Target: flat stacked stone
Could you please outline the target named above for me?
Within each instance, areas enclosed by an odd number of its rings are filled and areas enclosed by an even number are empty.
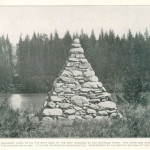
[[[95,73],[90,64],[85,57],[83,48],[81,46],[79,39],[75,39],[70,50],[70,55],[59,77],[55,79],[52,91],[49,93],[44,104],[44,108],[43,115],[45,117],[50,117],[53,119],[57,119],[61,118],[68,119],[90,119],[94,118],[96,119],[104,117],[117,118],[121,116],[121,115],[117,110],[116,104],[113,102],[109,100],[111,100],[110,96],[111,96],[106,90],[101,82],[99,82],[98,78],[95,74]]]

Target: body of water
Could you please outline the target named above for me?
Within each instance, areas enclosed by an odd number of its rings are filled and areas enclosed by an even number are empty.
[[[43,106],[43,104],[45,101],[45,99],[47,95],[47,93],[37,94],[38,93],[34,94],[11,94],[6,96],[5,94],[0,94],[0,104],[1,104],[6,100],[4,99],[8,98],[8,103],[9,107],[10,107],[15,110],[19,109],[21,111],[27,111],[31,112],[40,110]]]
[[[47,93],[43,93],[28,94],[24,93],[26,94],[8,94],[6,97],[6,94],[0,94],[0,104],[4,102],[6,98],[8,98],[8,102],[9,106],[10,107],[15,110],[19,109],[21,111],[35,112],[40,110],[43,106],[44,103],[46,99]],[[113,95],[112,93],[112,97],[115,102],[115,100],[114,93]]]
[[[40,93],[36,93],[34,94],[10,94],[6,96],[5,94],[0,94],[0,104],[1,104],[6,100],[4,99],[8,98],[8,103],[9,107],[10,107],[15,110],[19,109],[21,111],[36,112],[40,110],[42,108],[46,98],[47,94],[48,93],[44,93],[40,94],[42,93],[38,94]],[[111,93],[112,98],[114,102],[117,102],[116,93]],[[143,95],[147,95],[149,100],[150,98],[150,92],[146,93],[143,93]],[[117,93],[121,98],[123,93]]]

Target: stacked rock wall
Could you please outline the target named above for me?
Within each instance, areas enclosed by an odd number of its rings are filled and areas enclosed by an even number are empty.
[[[44,116],[48,116],[54,119],[59,119],[63,118],[74,119],[76,118],[81,119],[90,119],[94,118],[96,119],[104,117],[116,118],[120,116],[120,115],[117,110],[116,104],[115,103],[111,101],[110,95],[103,86],[101,82],[99,82],[98,78],[95,74],[95,73],[90,64],[85,57],[83,48],[82,48],[78,39],[76,39],[73,43],[70,51],[70,55],[63,69],[60,74],[60,75],[54,82],[53,88],[51,92],[48,92],[48,96],[46,97],[46,101],[44,104],[44,109],[43,114]]]

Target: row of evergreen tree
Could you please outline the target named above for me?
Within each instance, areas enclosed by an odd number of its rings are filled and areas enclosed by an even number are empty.
[[[19,80],[17,79],[21,85],[21,92],[46,92],[51,89],[54,79],[58,76],[59,72],[62,68],[66,60],[69,55],[69,50],[70,50],[73,39],[80,38],[81,44],[85,52],[86,57],[91,64],[96,73],[96,74],[109,92],[120,92],[124,91],[132,93],[132,94],[138,92],[135,90],[142,91],[150,90],[149,83],[150,85],[150,71],[149,67],[150,61],[150,37],[146,29],[145,34],[137,33],[133,35],[130,30],[127,34],[120,37],[111,30],[108,32],[101,31],[97,40],[95,36],[94,31],[92,31],[90,36],[83,32],[83,29],[80,34],[73,34],[73,36],[70,35],[69,31],[67,31],[63,38],[59,38],[57,31],[53,36],[52,32],[49,36],[45,34],[36,34],[35,32],[31,38],[27,35],[24,40],[20,37],[17,47],[18,62],[17,67],[19,75]],[[7,36],[6,40],[3,36],[0,39],[0,57],[3,59],[0,59],[0,78],[1,86],[10,84],[12,81],[13,68],[12,61],[12,48]],[[133,87],[138,87],[136,89]]]
[[[48,36],[45,34],[33,34],[31,40],[27,34],[26,38],[23,40],[20,38],[18,45],[18,56],[19,60],[18,67],[20,77],[20,81],[22,85],[22,89],[27,92],[43,92],[48,90],[51,88],[53,81],[58,75],[59,72],[62,68],[66,60],[69,55],[69,50],[71,46],[73,39],[79,37],[87,59],[88,59],[100,80],[110,92],[123,91],[122,84],[126,78],[130,78],[131,76],[140,78],[141,86],[142,91],[148,90],[148,85],[150,81],[150,71],[149,67],[150,59],[150,37],[146,29],[144,36],[140,33],[132,34],[130,30],[127,35],[120,37],[111,30],[108,32],[101,31],[97,40],[95,36],[94,31],[92,31],[90,36],[83,32],[83,29],[80,34],[74,34],[72,38],[68,30],[62,39],[60,39],[57,32],[53,35]]]
[[[3,34],[1,37],[0,35],[0,92],[3,91],[7,91],[11,88],[10,85],[12,84],[13,80],[13,65],[12,50],[12,46],[7,35],[6,39]]]

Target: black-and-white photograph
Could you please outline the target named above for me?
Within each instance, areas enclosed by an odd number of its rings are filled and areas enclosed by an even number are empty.
[[[143,138],[150,137],[150,40],[150,6],[110,6],[10,6],[0,7],[0,138],[138,138]]]

